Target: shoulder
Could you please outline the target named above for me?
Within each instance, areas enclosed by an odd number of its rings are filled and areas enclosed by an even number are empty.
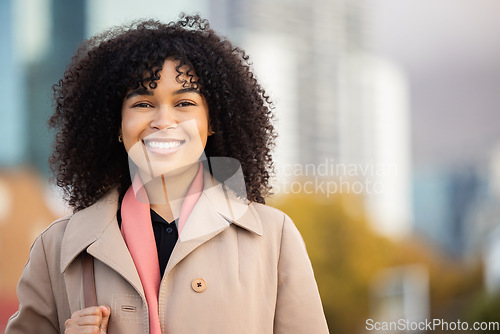
[[[60,259],[62,242],[69,221],[72,215],[70,215],[58,219],[51,223],[33,242],[30,249],[30,253],[28,261],[29,269],[37,271],[41,271],[41,268],[49,268],[56,270]]]
[[[252,201],[249,205],[255,210],[261,219],[264,224],[268,223],[269,224],[277,224],[281,226],[286,219],[290,219],[284,212],[278,209],[265,204],[257,203]]]
[[[45,246],[43,247],[50,246],[60,245],[63,236],[65,232],[69,222],[73,215],[67,215],[56,220],[49,225],[35,240],[34,245],[39,243]]]
[[[117,203],[117,193],[112,191],[97,202],[90,206],[75,213],[60,218],[51,223],[40,235],[35,241],[35,244],[41,243],[47,253],[52,250],[56,252],[60,252],[62,247],[76,243],[102,233],[112,219],[116,217]]]
[[[253,208],[259,217],[261,221],[263,228],[264,232],[268,232],[273,231],[278,232],[280,236],[290,230],[294,230],[297,234],[298,232],[293,221],[287,214],[280,210],[271,206],[259,203],[252,202],[248,205]]]
[[[53,234],[59,234],[60,232],[64,232],[68,223],[73,216],[73,214],[71,214],[63,217],[59,218],[51,223],[40,235],[41,237],[50,236]]]

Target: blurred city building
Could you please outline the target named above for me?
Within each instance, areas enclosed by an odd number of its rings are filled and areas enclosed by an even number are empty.
[[[430,239],[449,254],[462,258],[470,252],[474,234],[471,233],[475,223],[471,220],[471,216],[478,206],[481,200],[485,200],[484,187],[485,180],[480,176],[481,170],[470,166],[456,169],[430,167],[425,169],[420,167],[413,175],[413,193],[415,212],[415,232],[421,236]]]
[[[484,275],[484,282],[487,292],[492,295],[498,295],[500,292],[500,226],[496,226],[489,234],[483,247]]]
[[[411,322],[421,322],[430,319],[430,303],[429,299],[430,291],[428,269],[422,265],[416,264],[390,268],[381,271],[374,279],[371,288],[371,314],[373,321],[384,322],[393,322],[399,325],[400,319]],[[426,331],[422,330],[414,330],[404,329],[400,328],[393,328],[385,333],[422,333]]]
[[[249,53],[259,78],[277,101],[278,121],[291,131],[281,131],[279,152],[284,163],[319,164],[332,157],[337,162],[358,162],[372,158],[372,150],[365,144],[372,131],[365,123],[370,123],[371,117],[367,120],[360,105],[363,99],[359,98],[361,89],[357,76],[351,75],[348,64],[351,55],[361,52],[363,45],[362,5],[360,1],[285,1],[213,0],[211,15],[216,29],[228,34]],[[358,95],[354,102],[348,97]],[[224,11],[214,10],[223,7]]]
[[[493,152],[490,166],[491,196],[486,207],[482,212],[483,219],[480,225],[483,227],[481,231],[483,235],[487,236],[487,241],[484,247],[485,277],[485,284],[490,294],[500,294],[500,142],[497,147]]]
[[[2,15],[6,16],[2,23],[1,56],[2,76],[0,82],[2,93],[9,97],[1,109],[2,118],[0,136],[0,157],[2,166],[15,166],[19,164],[33,164],[43,175],[48,176],[48,158],[51,150],[52,136],[48,130],[47,121],[52,112],[51,88],[59,79],[77,47],[84,37],[85,0],[78,0],[69,2],[60,0],[47,1],[33,0],[13,1],[2,1]]]
[[[32,59],[26,64],[27,104],[29,139],[29,153],[30,161],[47,176],[49,171],[47,162],[51,151],[53,136],[48,130],[47,121],[53,112],[52,85],[56,84],[61,77],[71,58],[85,37],[86,1],[82,0],[69,1],[59,0],[52,0],[50,4],[48,37],[46,41],[47,45],[43,46],[43,50],[36,59]]]
[[[481,173],[483,181],[479,198],[467,216],[466,235],[468,236],[466,245],[467,253],[469,257],[480,254],[483,260],[484,266],[484,281],[487,291],[492,294],[500,294],[500,142],[497,147],[492,152],[488,168],[481,169]]]
[[[216,29],[231,36],[249,53],[258,77],[275,102],[279,137],[277,149],[277,184],[291,181],[290,173],[302,178],[327,179],[338,181],[336,191],[346,191],[342,186],[344,182],[350,182],[349,191],[364,194],[373,227],[383,234],[398,237],[407,236],[411,227],[410,162],[408,90],[404,73],[390,62],[379,59],[365,51],[369,33],[365,15],[371,6],[364,1],[328,0],[302,1],[249,1],[211,0],[211,17]],[[321,166],[328,172],[317,175]],[[315,171],[302,167],[316,165]]]
[[[23,103],[25,100],[26,90],[22,88],[24,83],[23,78],[23,69],[20,54],[23,51],[16,47],[15,34],[16,23],[14,19],[14,8],[12,0],[0,1],[0,72],[2,75],[0,78],[0,91],[5,98],[0,109],[0,164],[3,166],[13,166],[26,161],[28,140],[28,132],[26,128],[27,117]]]

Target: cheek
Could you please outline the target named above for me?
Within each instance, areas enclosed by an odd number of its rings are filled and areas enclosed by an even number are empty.
[[[209,114],[208,109],[209,108],[205,107],[205,111],[203,115],[197,120],[198,128],[199,133],[203,143],[206,144],[207,139],[208,135],[209,119]]]
[[[125,113],[122,117],[121,128],[122,130],[123,142],[127,151],[129,150],[132,145],[136,142],[137,142],[141,127],[140,126],[138,121],[128,117]]]
[[[200,135],[206,135],[208,132],[208,123],[206,119],[202,119],[197,121],[198,129]]]
[[[197,128],[203,147],[206,144],[208,135],[208,122],[205,120],[201,120],[197,122],[198,128],[198,130]]]

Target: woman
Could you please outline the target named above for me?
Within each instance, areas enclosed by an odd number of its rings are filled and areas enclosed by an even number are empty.
[[[246,54],[214,33],[205,19],[188,16],[167,25],[151,20],[96,36],[79,49],[63,78],[55,87],[56,110],[49,123],[58,130],[51,164],[57,176],[57,184],[64,189],[75,214],[54,222],[35,242],[18,286],[19,310],[9,321],[6,333],[255,333],[328,333],[316,283],[303,241],[293,223],[285,214],[263,204],[269,189],[269,174],[273,164],[270,151],[275,138],[269,99],[250,71]],[[94,279],[97,306],[86,307],[89,291],[85,276]],[[84,263],[92,258],[94,272],[87,270]]]

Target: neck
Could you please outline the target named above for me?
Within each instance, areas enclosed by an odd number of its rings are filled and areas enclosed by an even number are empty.
[[[166,220],[170,222],[179,218],[182,205],[184,199],[191,184],[199,169],[199,163],[195,163],[195,164],[188,166],[178,173],[172,174],[164,174],[154,178],[144,185],[148,196],[151,208]]]

